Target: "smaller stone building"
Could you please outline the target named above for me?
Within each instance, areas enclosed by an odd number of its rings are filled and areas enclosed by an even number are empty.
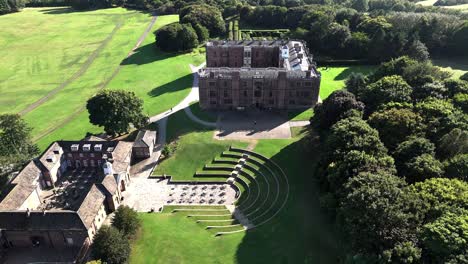
[[[156,131],[146,130],[142,130],[138,132],[138,133],[133,145],[133,151],[132,149],[133,157],[137,159],[142,159],[149,158],[153,153],[154,147],[156,144],[156,140],[157,136]]]

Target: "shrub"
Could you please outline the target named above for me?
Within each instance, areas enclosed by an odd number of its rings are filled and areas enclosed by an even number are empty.
[[[190,24],[172,23],[161,28],[155,32],[156,42],[156,46],[165,51],[185,51],[190,50],[196,47],[199,43],[197,34]]]
[[[115,213],[115,215],[112,221],[112,225],[125,235],[125,236],[130,237],[134,236],[138,230],[141,224],[137,212],[133,209],[125,205],[126,206],[120,206]]]
[[[95,258],[100,259],[108,264],[120,264],[128,262],[130,251],[130,246],[129,241],[120,231],[115,228],[111,226],[102,226],[96,234],[94,238],[92,249],[92,253]]]

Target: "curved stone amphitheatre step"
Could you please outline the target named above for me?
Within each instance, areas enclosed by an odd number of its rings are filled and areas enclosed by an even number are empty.
[[[276,216],[285,206],[289,196],[289,185],[288,180],[282,169],[272,160],[258,153],[251,151],[238,148],[230,147],[227,151],[223,151],[219,156],[213,159],[211,164],[204,165],[202,171],[194,173],[194,177],[208,181],[211,178],[223,178],[235,188],[237,192],[235,205],[228,205],[223,209],[198,209],[198,208],[186,210],[182,209],[175,210],[175,212],[190,213],[186,216],[195,220],[199,225],[204,225],[206,229],[218,236],[237,233],[260,226],[268,222]]]

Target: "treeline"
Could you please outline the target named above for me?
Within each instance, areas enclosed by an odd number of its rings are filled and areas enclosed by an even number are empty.
[[[193,49],[210,37],[219,36],[223,36],[226,32],[225,24],[220,11],[217,7],[204,4],[196,4],[186,6],[179,11],[179,22],[167,25],[154,32],[156,39],[156,46],[165,51],[185,51]]]
[[[313,5],[288,8],[277,6],[267,6],[255,7],[243,6],[240,11],[241,21],[248,25],[272,28],[282,28],[286,27],[292,30],[288,37],[306,40],[310,48],[315,56],[345,59],[363,59],[380,62],[404,55],[417,59],[426,59],[430,54],[457,55],[466,55],[466,48],[468,44],[468,24],[456,16],[430,12],[421,13],[407,12],[393,12],[386,14],[367,14],[351,8],[336,8],[332,6]],[[364,11],[368,8],[360,8]]]
[[[468,81],[454,80],[429,62],[420,62],[404,56],[382,64],[372,75],[353,74],[346,80],[346,90],[336,91],[316,107],[312,123],[319,132],[324,151],[315,174],[321,185],[321,204],[336,220],[336,225],[344,233],[347,256],[340,262],[351,263],[467,263],[468,259],[468,100]]]
[[[451,6],[464,4],[468,4],[468,0],[439,0],[434,3],[434,6]]]
[[[25,6],[25,5],[24,1],[20,0],[0,0],[0,15],[1,15],[9,13],[21,11],[19,10]]]

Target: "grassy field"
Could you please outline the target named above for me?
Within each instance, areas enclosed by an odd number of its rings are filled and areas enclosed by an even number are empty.
[[[244,233],[217,237],[191,219],[184,216],[166,211],[160,214],[141,214],[143,229],[139,238],[133,243],[130,263],[336,263],[336,257],[340,256],[341,252],[336,244],[336,235],[319,208],[316,186],[312,175],[317,159],[313,154],[305,154],[301,137],[305,134],[297,131],[295,138],[283,140],[260,140],[256,146],[255,151],[273,159],[285,170],[290,184],[290,196],[286,205],[282,212],[268,224]],[[193,128],[189,129],[185,126],[169,124],[171,138],[183,134],[179,142],[179,148],[171,159],[177,160],[179,166],[172,165],[170,159],[163,162],[157,170],[162,171],[176,171],[185,177],[193,175],[194,170],[218,154],[224,148],[214,149],[212,145],[222,145],[226,143],[212,139],[213,131],[206,130],[201,132],[194,128],[194,124],[188,124]],[[179,121],[188,121],[179,116]]]
[[[468,4],[459,4],[461,5],[445,6],[439,6],[443,8],[444,8],[460,10],[464,12],[468,12]],[[425,1],[420,1],[416,3],[422,5],[425,6],[432,6],[438,1],[436,0],[423,0]]]
[[[459,57],[457,58],[449,58],[451,59],[443,58],[433,58],[432,61],[433,64],[440,67],[444,70],[451,72],[454,75],[451,77],[457,79],[465,73],[468,72],[468,57]]]
[[[217,113],[213,111],[202,110],[198,102],[194,103],[193,103],[189,106],[192,113],[200,119],[205,121],[212,122],[216,122],[217,120]]]
[[[193,174],[200,169],[206,164],[210,163],[213,158],[229,148],[230,145],[242,147],[247,146],[247,143],[235,141],[223,141],[213,140],[213,130],[210,130],[192,121],[188,118],[183,110],[182,110],[168,117],[167,140],[171,142],[177,139],[178,147],[174,155],[160,163],[153,173],[157,175],[165,174],[173,176],[176,180],[183,180],[192,179]]]
[[[203,55],[198,52],[186,54],[166,54],[155,49],[153,31],[163,25],[177,21],[179,16],[159,16],[155,25],[139,49],[129,58],[125,59],[151,21],[151,16],[145,13],[117,8],[85,12],[73,12],[67,8],[28,8],[21,12],[0,17],[0,44],[2,44],[0,67],[0,113],[12,112],[24,114],[24,118],[33,129],[33,137],[42,149],[56,139],[81,139],[87,132],[94,133],[102,130],[90,124],[84,107],[87,99],[101,89],[120,89],[131,90],[144,100],[144,109],[147,114],[152,115],[167,110],[188,94],[192,81],[189,65],[202,63]]]
[[[322,100],[329,96],[333,91],[341,89],[344,87],[346,78],[353,72],[360,72],[364,74],[368,74],[374,70],[377,66],[365,65],[355,66],[331,67],[320,67],[319,70],[322,76],[321,82],[320,93],[320,97]]]

